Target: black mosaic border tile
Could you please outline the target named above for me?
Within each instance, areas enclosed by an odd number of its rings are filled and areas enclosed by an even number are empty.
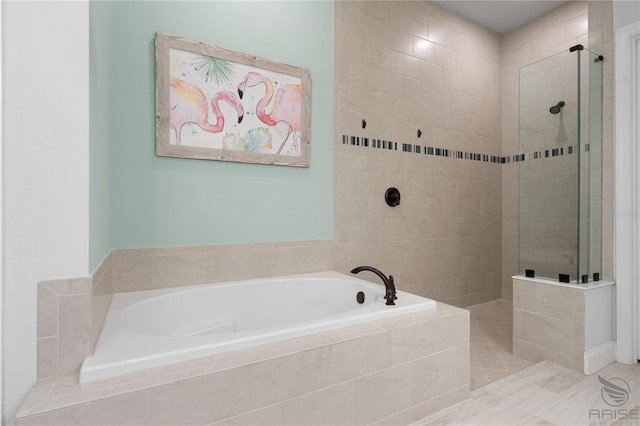
[[[344,145],[367,147],[378,149],[397,151],[399,148],[403,152],[444,157],[450,158],[467,160],[501,164],[506,164],[567,155],[571,155],[577,152],[577,146],[568,146],[537,151],[529,153],[521,153],[508,156],[498,156],[469,152],[416,144],[399,143],[394,141],[347,135],[342,135],[342,141]],[[584,147],[585,152],[589,152],[589,144],[585,144]]]

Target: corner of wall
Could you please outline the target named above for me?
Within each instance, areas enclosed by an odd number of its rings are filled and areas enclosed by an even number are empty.
[[[110,252],[90,277],[43,281],[38,284],[38,329],[37,333],[38,361],[38,380],[42,379],[74,374],[78,372],[85,357],[92,354],[100,334],[112,297],[113,291],[112,255]]]

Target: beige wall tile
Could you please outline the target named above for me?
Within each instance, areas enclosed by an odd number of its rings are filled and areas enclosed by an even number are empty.
[[[581,15],[566,21],[563,25],[564,41],[572,41],[588,33],[588,19],[587,12]]]
[[[577,312],[584,313],[585,309],[583,308],[585,307],[584,292],[582,291],[575,291],[573,294],[574,305],[573,307],[575,312]]]
[[[362,14],[374,28],[385,28],[385,43],[380,43],[380,38],[358,36],[358,40],[367,42],[368,52],[386,61],[385,49],[396,54],[396,75],[389,66],[383,66],[389,73],[383,79],[374,65],[366,67],[353,64],[344,52],[336,52],[336,63],[347,63],[348,70],[338,73],[337,95],[353,98],[356,90],[364,89],[383,92],[387,98],[378,102],[363,92],[358,93],[368,102],[348,101],[350,110],[340,110],[337,121],[340,132],[357,131],[360,119],[375,105],[390,105],[397,122],[391,127],[367,129],[368,135],[401,141],[414,141],[416,128],[440,142],[438,146],[475,151],[499,151],[500,133],[499,37],[487,37],[487,32],[475,26],[453,27],[441,20],[449,14],[428,4],[397,3],[392,6],[384,2],[368,2],[340,6],[336,11],[336,38],[352,37],[354,29],[362,25]],[[459,272],[459,254],[452,250],[454,241],[444,240],[450,260],[423,265],[425,244],[413,244],[412,249],[407,242],[463,236],[480,236],[479,227],[499,236],[499,223],[473,221],[448,223],[460,216],[460,197],[477,200],[486,199],[495,202],[473,201],[481,217],[496,217],[500,190],[500,173],[486,172],[492,168],[469,163],[468,171],[456,166],[460,160],[434,158],[354,148],[337,144],[335,158],[336,189],[343,194],[369,194],[369,220],[356,220],[358,197],[336,197],[337,242],[342,243],[381,242],[388,243],[388,252],[380,264],[395,275],[404,288],[420,294],[430,295],[423,281],[459,278],[456,286],[447,287],[445,297],[471,302],[500,293],[501,282],[483,280],[481,287],[471,289],[483,293],[476,296],[466,294],[470,289],[463,277],[469,270]],[[374,187],[372,176],[379,176],[390,171],[382,183],[400,187],[405,201],[398,209],[386,209],[378,200],[385,187]],[[463,34],[470,40],[480,36],[486,43],[483,56],[473,49],[465,49],[463,58],[453,42]],[[348,176],[351,170],[367,170],[367,186]],[[477,76],[467,75],[456,70],[473,62]],[[353,187],[350,181],[363,187],[362,192]],[[459,95],[452,104],[451,97],[454,92]],[[458,185],[453,177],[463,178]],[[422,216],[428,220],[411,220]],[[402,183],[410,176],[409,185]],[[392,182],[389,177],[401,179]],[[468,142],[477,140],[479,145]],[[357,200],[348,206],[349,200]]]
[[[468,385],[465,385],[431,399],[426,404],[427,415],[430,415],[453,405],[465,400],[469,398],[470,393]]]
[[[412,42],[412,56],[426,61],[435,62],[435,43],[413,35]]]
[[[426,415],[426,403],[421,403],[410,408],[402,411],[396,414],[384,418],[372,423],[372,425],[379,426],[388,426],[405,425],[412,424],[417,421],[423,419]]]
[[[130,381],[121,377],[114,377],[105,381],[86,385],[85,388],[90,389],[94,388],[90,394],[90,401],[94,401],[115,396],[142,390],[149,389],[153,387],[171,383],[180,379],[171,374],[157,375],[147,370],[139,372],[132,373]]]
[[[330,385],[330,376],[331,356],[329,347],[320,348],[254,364],[248,367],[250,371],[250,396],[252,408],[258,408]]]
[[[58,345],[59,343],[58,364],[59,374],[66,375],[77,373],[84,358],[90,354],[92,341],[91,336],[92,329],[91,318],[90,294],[76,294],[78,295],[60,296],[59,301],[59,326]]]
[[[465,312],[443,318],[443,347],[448,348],[461,345],[468,343],[470,334],[469,327],[469,316],[468,312]]]
[[[177,286],[201,284],[207,283],[208,279],[208,268],[209,254],[205,253],[194,253],[192,254],[182,254],[167,256],[158,256],[154,257],[154,286],[158,288],[173,287]]]
[[[517,338],[513,338],[513,355],[520,358],[536,363],[545,360],[553,362],[554,358],[553,351],[546,348]]]
[[[43,285],[48,288],[56,294],[60,296],[78,294],[84,294],[89,292],[91,287],[91,280],[88,278],[74,278],[70,279],[66,279],[46,281],[42,282]]]
[[[391,332],[383,332],[350,340],[340,343],[332,345],[330,349],[331,377],[331,383],[338,383],[380,370],[390,367],[392,357]]]
[[[577,371],[584,373],[584,350],[581,348],[577,347],[575,348],[574,359],[574,369]]]
[[[92,353],[97,343],[112,300],[113,295],[112,293],[104,294],[96,294],[94,293],[91,299],[92,301],[92,313],[91,317],[92,321],[91,340],[90,345]]]
[[[456,375],[456,387],[458,388],[470,385],[470,344],[464,344],[466,345],[459,346],[455,348],[456,354],[455,353],[456,359],[455,369]]]
[[[43,337],[37,339],[38,349],[38,379],[42,379],[50,377],[57,377],[58,373],[58,339],[56,335],[52,337]]]
[[[444,319],[440,319],[435,321],[412,324],[405,327],[397,328],[392,330],[392,355],[393,365],[401,364],[439,351],[444,348],[443,337]]]
[[[113,294],[113,271],[112,254],[110,253],[96,270],[92,278],[92,295],[91,299],[92,307],[91,316],[92,320],[91,349],[92,353],[101,333],[104,321],[111,303]]]
[[[449,349],[411,362],[411,398],[413,405],[431,399],[450,391],[456,388],[456,349]]]
[[[353,384],[354,424],[360,425],[367,424],[408,408],[411,406],[411,368],[409,364],[404,364],[355,379]]]
[[[311,425],[348,425],[353,424],[353,382],[349,381],[344,383],[332,386],[294,398],[286,401],[282,403],[282,424],[294,426]]]
[[[329,246],[321,245],[323,246],[314,246],[294,248],[285,248],[277,250],[277,262],[275,271],[277,275],[288,274],[309,273],[307,272],[325,271],[331,269],[331,263],[329,254],[330,250]]]
[[[585,345],[585,314],[578,312],[574,312],[574,343],[576,347],[579,347],[584,349]]]
[[[565,321],[573,322],[573,306],[574,292],[579,291],[567,287],[538,284],[536,287],[536,299],[539,304],[536,311],[541,314]]]
[[[412,54],[412,35],[405,33],[395,33],[389,35],[388,40],[388,48],[395,51],[405,54],[410,55]]]
[[[153,257],[143,257],[139,256],[123,257],[116,256],[114,252],[113,264],[114,284],[114,292],[132,291],[145,290],[154,288],[154,284],[153,280],[154,276]]]
[[[51,336],[57,336],[58,332],[58,296],[51,290],[41,283],[38,286],[38,330],[37,334],[39,338]]]
[[[513,313],[513,337],[516,338],[522,339],[523,338],[522,333],[522,317],[523,313],[522,310],[514,308]]]
[[[149,389],[149,423],[156,425],[203,425],[251,410],[250,381],[250,372],[248,366],[184,380]]]
[[[33,425],[43,426],[48,425],[97,425],[112,426],[127,425],[136,426],[149,424],[148,398],[147,391],[141,391],[115,397],[54,411],[49,413],[30,417],[22,419],[18,419],[17,424],[22,426]]]
[[[377,326],[361,325],[316,336],[262,347],[242,354],[248,359],[237,361],[237,354],[223,355],[209,359],[195,360],[184,365],[180,364],[87,385],[78,385],[73,376],[42,380],[36,387],[20,417],[29,421],[43,413],[62,409],[70,417],[54,417],[60,424],[76,417],[75,411],[66,411],[66,407],[99,406],[92,403],[113,399],[115,395],[128,396],[148,391],[149,424],[287,424],[349,424],[414,417],[425,409],[422,401],[411,406],[411,399],[416,390],[427,393],[436,388],[426,386],[434,371],[447,372],[455,385],[465,383],[468,389],[469,349],[467,344],[431,355],[436,364],[424,358],[394,367],[384,368],[390,364],[391,334],[395,328],[424,321],[438,324],[438,319],[460,316],[466,319],[467,312],[463,311],[456,315],[453,307],[440,304],[438,310],[380,321]],[[329,385],[330,371],[340,371],[345,364],[352,371],[362,367],[351,367],[366,358],[386,358],[378,348],[384,346],[387,351],[387,363],[375,366],[378,370],[351,380],[346,379],[335,385]],[[373,404],[373,410],[358,413],[357,408]],[[388,402],[380,408],[379,397]],[[350,357],[355,363],[345,363],[344,359]],[[62,298],[76,298],[83,295],[62,296]],[[311,345],[314,349],[296,352]],[[371,368],[375,364],[365,360]],[[346,339],[334,344],[336,339]]]
[[[40,405],[46,401],[56,383],[55,377],[50,379],[46,379],[38,380],[31,389],[23,402],[22,406],[20,409],[20,414],[27,413],[31,411],[35,407]]]
[[[522,319],[523,338],[525,340],[550,349],[554,351],[573,356],[574,346],[574,328],[573,323],[559,320],[527,312],[523,312]]]
[[[113,257],[116,258],[133,257],[142,256],[143,252],[143,249],[139,248],[135,249],[114,249],[113,252]]]
[[[256,410],[244,414],[226,419],[212,424],[214,425],[250,426],[278,426],[283,424],[282,417],[282,404],[275,404]]]
[[[514,309],[524,310],[532,312],[536,312],[538,307],[537,296],[537,288],[538,284],[523,280],[513,279],[513,303]]]

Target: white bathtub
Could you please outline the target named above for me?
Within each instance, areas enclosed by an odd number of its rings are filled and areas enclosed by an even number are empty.
[[[114,294],[94,355],[85,359],[80,372],[79,381],[84,383],[132,372],[266,343],[273,342],[369,321],[428,310],[437,308],[435,301],[400,291],[395,306],[385,306],[384,287],[350,276],[333,271],[226,283]],[[356,301],[356,294],[361,291],[366,295],[362,305]]]

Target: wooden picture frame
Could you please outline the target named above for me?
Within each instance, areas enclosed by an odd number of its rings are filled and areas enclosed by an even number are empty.
[[[310,74],[309,70],[165,34],[156,33],[156,155],[174,157],[305,167],[309,167],[310,119]]]

